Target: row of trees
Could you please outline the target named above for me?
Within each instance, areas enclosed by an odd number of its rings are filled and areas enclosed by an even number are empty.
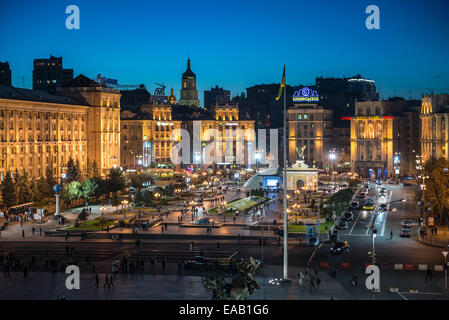
[[[424,197],[424,204],[426,209],[430,205],[433,214],[435,218],[435,223],[442,225],[449,225],[449,221],[448,217],[449,209],[449,161],[443,158],[437,159],[432,158],[424,164],[424,175],[426,176],[425,183],[425,191],[417,193],[419,198]]]
[[[53,173],[51,168],[47,168],[46,177],[43,177],[38,180],[32,181],[26,171],[19,172],[17,169],[15,172],[7,171],[1,185],[2,192],[3,206],[7,208],[20,204],[38,201],[44,198],[54,195],[53,188],[57,181],[53,177]]]

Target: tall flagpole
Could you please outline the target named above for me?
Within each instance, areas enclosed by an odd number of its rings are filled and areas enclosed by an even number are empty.
[[[283,165],[284,169],[283,174],[283,202],[284,224],[284,242],[283,277],[284,281],[288,279],[288,231],[287,198],[287,158],[286,160],[287,154],[287,139],[286,120],[287,116],[286,103],[286,81],[284,76],[284,107],[283,130],[283,138],[284,142],[283,153]],[[284,68],[285,71],[285,65]]]

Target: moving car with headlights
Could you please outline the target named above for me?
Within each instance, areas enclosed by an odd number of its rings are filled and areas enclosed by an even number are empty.
[[[350,246],[348,241],[341,241],[334,243],[330,248],[330,253],[333,254],[349,253],[349,248]]]
[[[363,209],[366,210],[374,210],[374,201],[370,198],[368,199],[364,202]]]
[[[410,235],[410,229],[408,229],[402,228],[400,233],[400,237],[408,237],[409,239]]]
[[[410,229],[412,226],[412,222],[407,220],[403,220],[401,224],[401,227],[405,229]]]

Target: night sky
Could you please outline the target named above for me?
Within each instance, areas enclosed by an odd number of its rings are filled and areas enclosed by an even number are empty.
[[[120,84],[145,84],[152,94],[157,82],[164,82],[168,88],[173,87],[178,100],[182,74],[185,70],[187,57],[192,58],[192,70],[196,73],[200,100],[203,100],[203,92],[216,84],[230,90],[232,96],[255,84],[280,82],[283,64],[287,64],[287,81],[288,85],[312,84],[318,75],[339,77],[360,74],[374,80],[383,98],[398,95],[419,98],[422,91],[449,92],[449,1],[386,0],[270,1],[202,1],[198,0],[124,1],[45,1],[0,0],[0,61],[9,61],[12,70],[13,86],[23,87],[21,77],[25,76],[25,87],[31,88],[33,58],[48,58],[50,54],[63,57],[64,68],[74,68],[75,76],[81,73],[93,79],[99,72],[106,77],[117,79]],[[365,26],[365,9],[370,3],[380,7],[380,30],[367,30]],[[65,26],[66,17],[65,8],[72,3],[80,7],[80,30],[68,30]]]

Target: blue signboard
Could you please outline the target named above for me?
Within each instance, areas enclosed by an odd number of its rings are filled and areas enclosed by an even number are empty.
[[[296,102],[318,102],[319,100],[318,92],[307,87],[305,87],[301,89],[294,92],[293,97],[293,101]]]

